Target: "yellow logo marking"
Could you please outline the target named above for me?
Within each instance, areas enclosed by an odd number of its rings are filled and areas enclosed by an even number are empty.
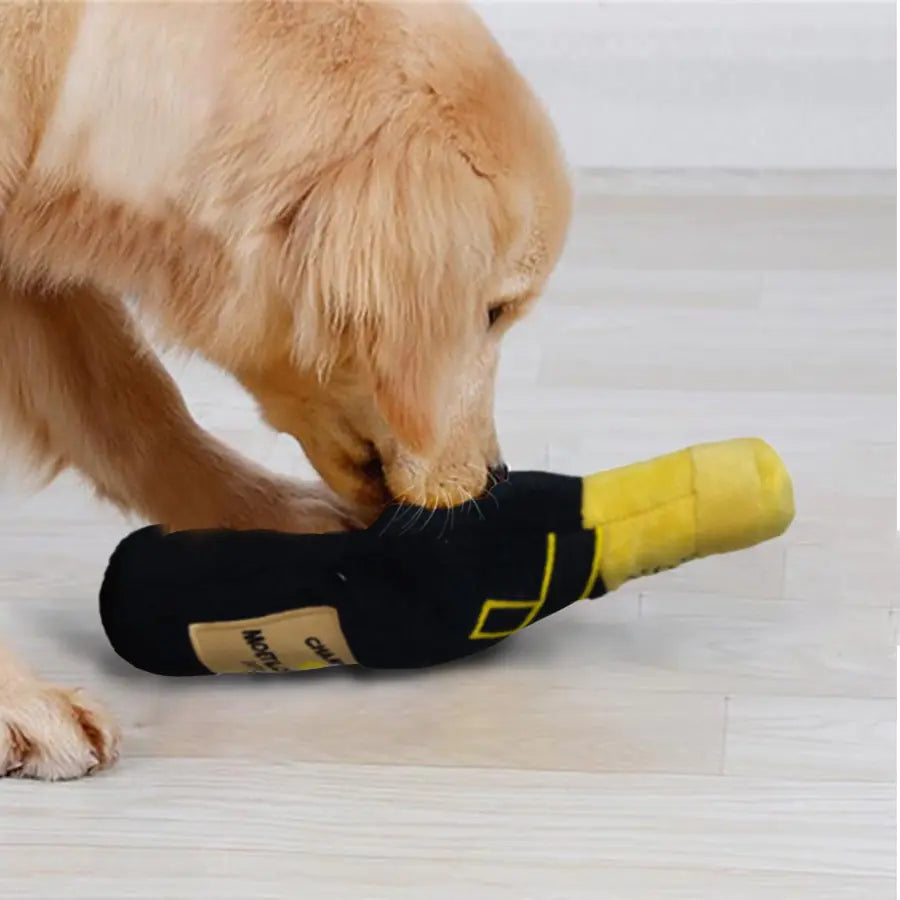
[[[531,601],[525,600],[513,600],[491,599],[485,600],[482,606],[478,620],[473,630],[469,636],[470,640],[481,639],[494,639],[506,637],[526,627],[536,618],[542,607],[549,591],[555,561],[556,543],[556,533],[548,533],[547,538],[547,546],[545,564],[539,598]],[[525,618],[519,625],[512,629],[503,631],[483,631],[484,627],[491,611],[496,609],[526,609],[530,610]]]

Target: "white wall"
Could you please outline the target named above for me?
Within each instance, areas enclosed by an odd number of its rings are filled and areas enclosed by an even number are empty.
[[[893,3],[845,2],[612,2],[506,2],[489,0],[473,4],[547,105],[559,129],[571,164],[594,167],[656,167],[892,168],[895,162],[895,31]]]

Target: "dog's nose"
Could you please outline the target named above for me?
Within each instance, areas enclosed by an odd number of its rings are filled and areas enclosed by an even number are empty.
[[[506,463],[502,461],[490,466],[488,470],[491,477],[496,484],[505,483],[509,477],[509,469]]]

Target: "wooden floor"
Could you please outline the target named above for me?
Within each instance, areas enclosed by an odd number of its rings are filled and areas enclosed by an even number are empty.
[[[112,704],[125,728],[125,758],[110,772],[74,784],[0,782],[0,896],[7,898],[354,898],[560,900],[885,900],[894,896],[895,654],[900,555],[895,527],[895,247],[893,175],[832,175],[619,173],[580,175],[576,221],[564,259],[539,312],[509,337],[498,394],[499,425],[511,464],[585,473],[710,439],[757,433],[775,445],[794,474],[799,518],[786,538],[734,556],[696,563],[568,610],[480,658],[417,675],[335,671],[277,679],[162,680],[128,669],[103,643],[95,594],[106,557],[128,526],[67,477],[34,498],[0,494],[0,631],[51,678],[87,686]],[[265,432],[239,389],[198,363],[175,363],[193,409],[208,427],[264,462],[290,472],[306,472],[290,441]]]

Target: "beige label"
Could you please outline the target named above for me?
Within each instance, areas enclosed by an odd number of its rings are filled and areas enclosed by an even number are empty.
[[[196,623],[189,625],[189,634],[195,654],[202,664],[215,673],[256,673],[298,671],[326,667],[330,665],[351,665],[356,663],[343,635],[336,610],[331,607],[312,607],[288,611],[257,618],[218,622]]]

